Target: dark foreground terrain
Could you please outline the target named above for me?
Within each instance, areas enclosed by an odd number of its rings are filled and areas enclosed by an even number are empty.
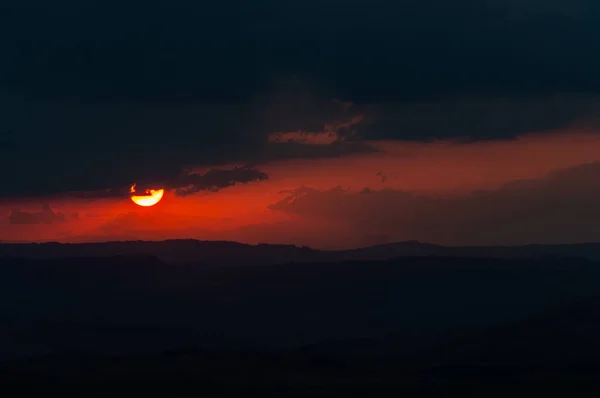
[[[289,263],[274,265],[220,265],[167,263],[153,256],[124,255],[108,257],[6,258],[0,261],[0,389],[3,396],[60,393],[64,396],[108,396],[215,397],[244,396],[387,396],[402,392],[420,395],[502,396],[518,393],[540,394],[559,393],[579,396],[600,394],[600,266],[590,259],[573,257],[484,258],[470,257],[405,257],[384,261]]]

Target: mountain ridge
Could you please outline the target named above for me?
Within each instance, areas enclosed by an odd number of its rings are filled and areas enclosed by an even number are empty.
[[[581,257],[596,261],[600,261],[600,243],[550,244],[546,245],[536,244],[517,246],[446,246],[414,241],[396,242],[345,250],[319,250],[304,246],[261,243],[256,245],[227,241],[205,241],[189,239],[158,241],[121,241],[82,243],[63,243],[55,242],[33,243],[0,243],[0,258],[49,258],[100,257],[130,255],[151,255],[167,263],[200,263],[230,265],[258,265],[297,262],[333,262],[357,260],[388,260],[399,257],[412,256],[478,257],[497,258],[524,258],[555,256]]]

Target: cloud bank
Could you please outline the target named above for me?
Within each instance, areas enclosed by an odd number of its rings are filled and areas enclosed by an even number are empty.
[[[594,163],[553,172],[543,178],[518,181],[506,184],[499,189],[479,191],[456,197],[439,197],[389,189],[373,190],[366,188],[359,192],[354,192],[338,187],[327,190],[318,190],[305,187],[288,192],[285,198],[269,206],[272,210],[310,220],[326,221],[352,231],[358,240],[362,234],[366,242],[369,236],[377,235],[383,241],[417,240],[450,245],[480,245],[582,242],[600,240],[600,213],[598,206],[600,202],[600,163]]]
[[[12,210],[8,218],[9,223],[14,225],[33,224],[52,224],[63,223],[67,221],[65,214],[58,212],[54,212],[48,204],[43,204],[41,212],[28,212],[17,209]]]
[[[173,189],[176,195],[182,197],[203,191],[217,192],[222,189],[240,184],[261,181],[268,179],[268,175],[261,171],[247,166],[245,167],[237,167],[230,170],[220,169],[214,169],[210,170],[204,174],[187,174],[167,183],[167,188]]]

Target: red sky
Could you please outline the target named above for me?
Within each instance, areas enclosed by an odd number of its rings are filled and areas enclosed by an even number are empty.
[[[600,241],[597,182],[600,178],[600,74],[600,57],[594,37],[600,36],[600,23],[586,7],[591,0],[532,1],[466,0],[395,1],[384,9],[365,2],[289,2],[239,1],[239,7],[213,2],[210,14],[202,2],[189,2],[189,7],[145,5],[142,19],[139,6],[121,6],[118,13],[100,7],[76,7],[49,2],[2,8],[0,99],[2,118],[0,128],[0,241],[65,241],[188,238],[303,244],[319,248],[350,247],[410,239],[446,244],[509,244]],[[130,185],[164,187],[167,195],[155,208],[140,208],[128,200],[127,189]]]
[[[554,171],[574,169],[600,161],[600,135],[587,131],[566,130],[558,132],[522,135],[516,139],[463,143],[448,141],[419,142],[399,141],[365,142],[379,151],[350,154],[335,158],[286,160],[267,162],[259,167],[269,176],[268,180],[237,185],[214,192],[204,192],[179,198],[170,190],[158,205],[148,208],[138,207],[127,198],[85,199],[51,197],[28,200],[4,200],[0,208],[5,217],[0,229],[0,241],[56,241],[71,242],[103,240],[188,238],[209,239],[231,239],[251,243],[259,242],[304,244],[319,248],[351,247],[394,240],[417,238],[435,243],[457,244],[542,243],[549,241],[578,241],[599,238],[593,231],[586,234],[577,226],[551,237],[543,233],[544,201],[557,202],[551,191],[534,192],[535,182],[551,178]],[[523,200],[535,200],[538,206],[528,210],[528,215],[538,221],[528,223],[529,235],[520,232],[511,239],[511,233],[489,234],[489,238],[478,239],[476,234],[462,230],[457,220],[454,233],[447,225],[437,225],[445,216],[437,213],[451,212],[453,205],[458,206],[465,220],[495,215],[495,209],[462,207],[457,204],[472,200],[474,191],[487,190],[491,196],[503,194],[506,184],[521,180],[536,180],[523,182],[523,199],[510,204],[515,208],[498,209],[496,213],[507,212],[519,213]],[[358,198],[367,189],[381,195],[407,193],[418,198],[444,200],[454,204],[433,209],[430,215],[414,208],[415,204],[397,200],[360,204],[360,211],[348,209],[348,214],[336,214],[345,204],[335,202]],[[44,204],[50,205],[52,212],[64,214],[64,220],[52,219],[51,223],[10,224],[9,216],[14,209],[30,213],[41,212]],[[576,192],[583,190],[587,201],[591,197],[585,180],[573,178],[565,183]],[[312,189],[289,199],[290,203],[284,206],[281,201],[300,187]],[[385,225],[385,214],[392,205],[396,226]],[[330,145],[326,139],[305,145]],[[414,225],[427,226],[429,232],[424,232]],[[339,195],[329,191],[340,187]],[[318,191],[324,194],[316,200]]]

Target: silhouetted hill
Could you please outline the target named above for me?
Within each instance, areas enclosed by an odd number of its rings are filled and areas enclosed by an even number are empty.
[[[490,258],[526,258],[550,256],[584,257],[600,262],[600,243],[571,244],[567,245],[547,245],[468,247],[448,247],[412,241],[386,244],[351,250],[325,251],[291,245],[274,245],[268,244],[250,245],[233,242],[220,241],[168,240],[159,242],[147,241],[134,241],[68,244],[54,243],[12,244],[0,244],[0,258],[36,258],[97,257],[133,255],[150,255],[168,263],[189,263],[209,265],[256,265],[279,264],[294,262],[322,262],[390,260],[396,257],[409,256],[481,257]]]
[[[213,265],[252,265],[286,263],[291,261],[308,262],[320,260],[321,252],[306,248],[281,245],[248,245],[234,242],[214,241],[180,240],[156,241],[133,241],[71,244],[53,243],[13,244],[0,244],[0,257],[11,257],[34,258],[99,257],[142,255],[152,255],[165,262],[172,263],[189,263]]]

